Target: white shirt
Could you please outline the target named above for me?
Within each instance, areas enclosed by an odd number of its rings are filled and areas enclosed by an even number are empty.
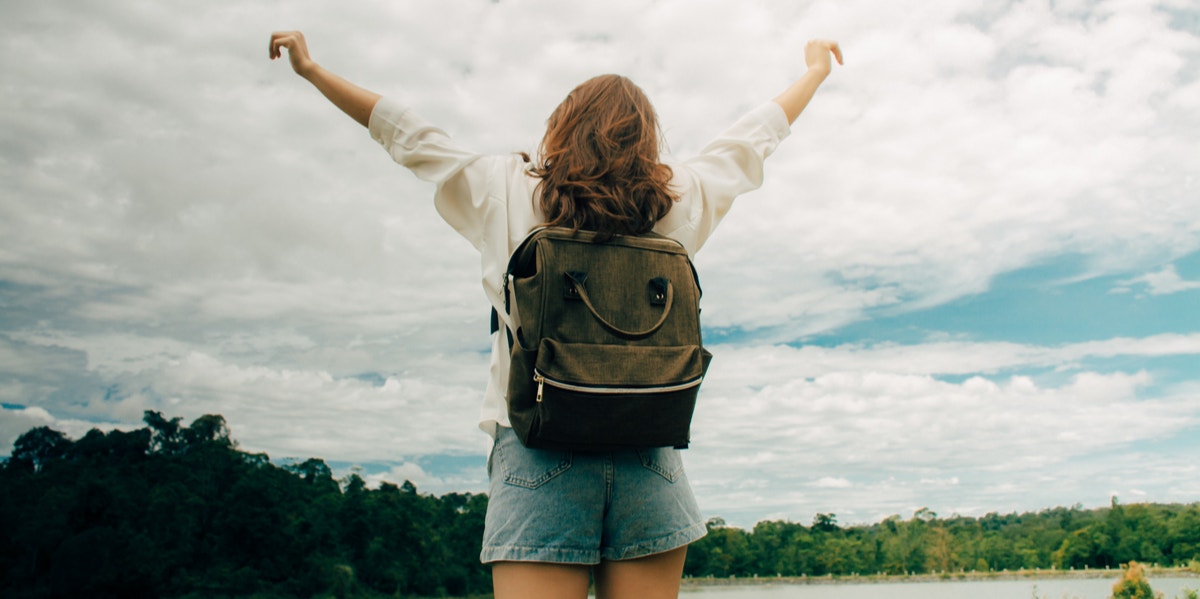
[[[529,166],[518,154],[485,156],[461,148],[445,133],[394,100],[384,98],[375,105],[369,120],[369,133],[398,163],[410,169],[418,177],[436,184],[434,203],[441,216],[480,251],[482,282],[487,298],[505,321],[502,287],[509,256],[523,238],[546,220],[533,194],[539,180],[529,174]],[[653,227],[656,232],[679,241],[693,258],[739,195],[762,185],[764,160],[791,131],[782,107],[769,101],[740,118],[692,158],[679,162],[663,159],[673,172],[671,187],[679,199],[666,216]],[[509,426],[505,397],[508,383],[508,347],[503,328],[492,336],[490,374],[480,418],[480,428],[491,433],[496,425]]]

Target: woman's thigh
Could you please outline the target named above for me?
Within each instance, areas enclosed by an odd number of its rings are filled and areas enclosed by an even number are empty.
[[[590,581],[590,567],[582,565],[524,562],[497,562],[492,564],[492,572],[494,595],[496,599],[587,599]]]
[[[683,546],[672,550],[635,559],[615,561],[604,561],[594,568],[596,599],[674,599],[678,597],[687,548]]]

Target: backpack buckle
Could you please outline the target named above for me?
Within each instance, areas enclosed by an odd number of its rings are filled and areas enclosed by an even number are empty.
[[[585,285],[587,277],[587,273],[582,271],[569,271],[564,272],[565,284],[563,295],[564,299],[571,300],[580,300],[582,299],[578,288]]]
[[[662,306],[666,304],[667,292],[669,281],[662,277],[655,277],[649,281],[650,304],[654,306]]]

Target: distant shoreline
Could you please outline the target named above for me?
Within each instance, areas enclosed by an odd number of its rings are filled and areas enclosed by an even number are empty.
[[[961,581],[993,581],[1039,579],[1120,579],[1121,569],[1047,570],[1039,569],[1024,569],[1015,571],[985,572],[962,572],[931,574],[894,575],[882,574],[876,575],[733,577],[726,578],[704,577],[683,578],[682,588],[694,588],[727,586],[788,585],[863,584],[944,582]],[[1166,568],[1148,567],[1146,571],[1149,578],[1200,578],[1200,573],[1187,568]]]

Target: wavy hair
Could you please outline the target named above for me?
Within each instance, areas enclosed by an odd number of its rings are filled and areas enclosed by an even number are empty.
[[[644,92],[625,76],[601,74],[577,86],[551,114],[539,150],[540,163],[532,166],[531,172],[540,179],[534,195],[545,215],[547,225],[599,231],[601,240],[616,234],[638,235],[648,232],[670,209],[677,196],[669,190],[672,169],[659,161],[660,133],[656,114]]]

